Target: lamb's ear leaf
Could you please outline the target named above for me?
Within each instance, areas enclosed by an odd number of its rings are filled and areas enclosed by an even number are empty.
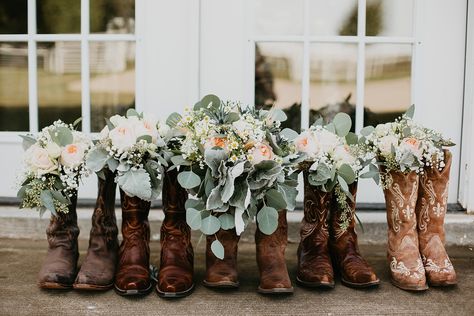
[[[176,127],[179,122],[182,118],[182,117],[179,113],[175,112],[174,112],[170,114],[167,119],[166,122],[167,125],[172,128]]]
[[[411,119],[414,117],[415,107],[415,106],[413,103],[407,110],[404,114],[404,116],[405,116]]]
[[[18,135],[23,139],[22,144],[22,146],[25,151],[34,144],[36,143],[36,139],[28,135]]]

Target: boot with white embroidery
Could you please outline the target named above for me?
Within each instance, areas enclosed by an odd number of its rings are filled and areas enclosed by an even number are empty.
[[[417,234],[415,209],[418,196],[419,175],[413,171],[408,173],[404,173],[396,171],[390,171],[387,177],[391,177],[390,185],[384,191],[386,203],[388,228],[388,249],[387,256],[390,264],[391,276],[391,282],[396,286],[404,290],[417,291],[426,290],[428,287],[426,281],[425,272],[419,250],[418,234]]]
[[[420,178],[420,184],[418,202],[416,208],[418,226],[419,246],[423,261],[427,280],[429,285],[436,286],[449,286],[457,284],[456,274],[444,246],[445,240],[444,222],[447,206],[449,175],[452,159],[451,153],[445,149],[445,166],[440,171],[437,167],[429,168],[425,168],[424,174]]]

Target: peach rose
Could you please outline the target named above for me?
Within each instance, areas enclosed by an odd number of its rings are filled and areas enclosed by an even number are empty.
[[[266,160],[271,160],[274,158],[274,154],[271,147],[268,144],[264,143],[259,143],[254,146],[254,148],[249,152],[252,157],[251,163],[254,164],[254,165]]]
[[[206,149],[209,149],[214,147],[218,147],[223,149],[226,151],[228,151],[228,142],[226,137],[210,137],[204,145],[205,150]]]
[[[84,159],[85,153],[85,148],[80,144],[70,144],[65,146],[61,154],[61,156],[60,160],[61,164],[67,167],[73,168],[79,166]]]
[[[422,154],[421,142],[417,139],[412,137],[408,137],[403,139],[402,140],[400,146],[401,151],[402,150],[406,150],[410,152],[415,156],[419,158],[421,158]]]
[[[294,140],[296,147],[299,152],[302,152],[307,154],[311,156],[316,155],[318,154],[320,146],[318,141],[314,134],[310,131],[307,131],[303,132]]]
[[[136,136],[134,126],[130,122],[125,120],[121,122],[121,124],[117,126],[109,132],[109,136],[112,142],[112,145],[116,147],[120,153],[121,152],[125,151],[131,147],[136,143]]]

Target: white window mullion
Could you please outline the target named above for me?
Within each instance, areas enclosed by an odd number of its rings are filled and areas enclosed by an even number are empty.
[[[146,22],[144,18],[145,16],[144,12],[145,8],[145,4],[143,0],[135,0],[135,37],[136,41],[135,50],[135,106],[138,111],[143,111],[147,108],[144,101],[145,99],[145,93],[144,89],[145,85],[143,81],[144,77],[144,63],[143,63],[145,55],[143,35],[145,30]]]
[[[359,0],[358,5],[358,24],[357,28],[359,41],[358,46],[357,71],[357,91],[356,110],[355,129],[356,133],[360,131],[363,127],[364,123],[364,105],[365,83],[365,44],[366,22],[366,0]]]
[[[87,133],[91,131],[90,114],[91,105],[90,104],[90,78],[89,55],[89,43],[88,39],[89,31],[89,0],[82,0],[81,3],[81,82],[82,86],[81,95],[81,101],[82,131]]]
[[[421,11],[423,12],[421,7],[424,1],[416,0],[414,2],[414,13],[413,34],[414,40],[412,48],[411,73],[411,103],[415,104],[419,104],[421,101],[421,93],[417,92],[420,88],[419,79],[419,73],[421,73],[421,69],[422,63],[418,60],[421,52],[422,46],[422,37],[419,30],[420,29],[419,24],[423,23]]]
[[[29,128],[31,132],[38,132],[38,105],[37,82],[37,55],[36,42],[34,36],[36,33],[36,0],[28,0],[28,7],[27,11],[28,23],[28,80],[29,102]]]
[[[310,1],[306,0],[304,2],[304,32],[303,55],[303,61],[302,84],[301,124],[301,130],[306,130],[309,126],[310,96],[310,51],[309,30],[310,16],[309,11]]]
[[[247,42],[246,50],[245,55],[245,59],[247,67],[244,68],[248,70],[244,76],[244,86],[246,93],[243,102],[250,105],[255,106],[255,64],[256,44],[258,41],[254,35],[254,30],[255,12],[252,0],[246,0],[244,4],[245,5],[244,9],[247,14],[245,15],[247,20],[245,24],[245,35]]]

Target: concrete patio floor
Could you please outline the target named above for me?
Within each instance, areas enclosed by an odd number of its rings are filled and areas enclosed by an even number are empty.
[[[364,245],[360,247],[382,281],[378,288],[367,290],[357,290],[348,288],[337,282],[335,289],[326,291],[305,289],[294,284],[295,290],[293,296],[269,297],[257,294],[258,272],[255,261],[254,243],[246,242],[240,244],[239,255],[239,267],[241,286],[238,291],[217,291],[208,289],[201,285],[205,269],[204,256],[204,243],[202,242],[195,247],[195,273],[196,289],[191,296],[176,300],[161,299],[153,292],[143,298],[126,298],[118,296],[113,290],[103,293],[89,293],[73,291],[47,291],[38,289],[36,285],[36,277],[46,251],[46,240],[10,239],[0,239],[0,315],[192,315],[384,315],[388,314],[411,315],[474,315],[474,248],[467,246],[452,246],[447,249],[458,274],[459,286],[446,289],[432,288],[422,293],[411,293],[400,290],[390,284],[388,268],[385,257],[385,247],[381,245]],[[296,263],[296,243],[290,243],[287,252],[288,269],[294,283]],[[159,260],[159,242],[155,241],[151,243],[152,263],[157,264]],[[81,261],[87,248],[87,241],[80,240]]]

